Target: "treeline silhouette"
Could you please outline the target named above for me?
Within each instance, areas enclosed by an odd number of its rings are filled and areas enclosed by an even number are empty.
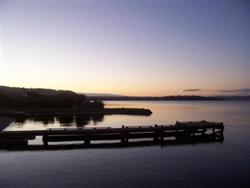
[[[102,101],[100,100],[92,100],[88,99],[85,95],[67,92],[60,92],[53,95],[47,95],[41,94],[37,92],[31,91],[25,91],[25,95],[11,95],[0,92],[0,107],[3,108],[57,108],[71,108],[92,109],[103,109],[104,105]]]

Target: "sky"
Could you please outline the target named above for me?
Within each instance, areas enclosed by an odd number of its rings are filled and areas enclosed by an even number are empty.
[[[17,0],[0,0],[0,22],[0,85],[34,88],[68,89],[78,92],[101,93],[109,93],[125,95],[143,96],[186,95],[250,94],[250,1],[238,0],[186,0],[162,0],[158,1],[142,0],[82,0],[62,1],[56,0]]]

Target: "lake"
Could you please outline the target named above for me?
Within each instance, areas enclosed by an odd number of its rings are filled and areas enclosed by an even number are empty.
[[[105,116],[77,118],[76,117],[66,118],[57,118],[18,120],[12,123],[5,130],[9,131],[16,130],[35,130],[51,128],[59,128],[83,126],[88,127],[120,127],[121,125],[130,126],[138,125],[173,124],[177,121],[194,120],[202,120],[224,122],[225,127],[223,143],[203,143],[179,145],[173,145],[159,146],[161,145],[124,148],[96,148],[64,150],[9,151],[0,149],[0,187],[119,187],[213,187],[249,187],[250,167],[250,101],[244,101],[127,101],[110,101],[105,103],[107,107],[128,107],[149,108],[154,113],[150,116],[109,115]],[[34,143],[39,144],[39,138]]]

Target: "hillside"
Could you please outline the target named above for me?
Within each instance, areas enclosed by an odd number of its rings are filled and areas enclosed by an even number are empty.
[[[75,92],[67,90],[56,90],[52,89],[34,88],[26,88],[16,87],[0,86],[0,93],[3,94],[10,96],[16,96],[14,95],[23,96],[27,96],[27,92],[34,92],[41,95],[50,96],[55,96],[55,95],[64,93],[65,94],[76,94]]]
[[[0,107],[5,109],[10,108],[19,108],[23,109],[32,108],[67,108],[90,109],[102,109],[105,105],[100,101],[93,101],[89,99],[84,95],[80,94],[70,91],[57,90],[47,89],[32,89],[22,88],[10,87],[0,86]]]

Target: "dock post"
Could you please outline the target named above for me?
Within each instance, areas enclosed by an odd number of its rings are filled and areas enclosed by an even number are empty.
[[[90,139],[90,135],[89,134],[85,134],[84,137],[84,145],[88,146],[88,144],[89,146],[91,142]]]
[[[44,146],[48,146],[48,141],[47,137],[48,139],[48,134],[44,134],[42,139],[43,141]]]
[[[155,124],[155,125],[154,129],[155,127],[154,134],[154,139],[153,137],[154,142],[158,142],[159,140],[159,136],[158,138],[159,134],[158,125]]]
[[[164,140],[164,134],[162,133],[164,133],[163,129],[163,125],[161,125],[160,130],[160,139],[162,143]]]
[[[125,129],[128,129],[124,127],[126,126],[122,125],[121,139],[121,143],[123,144],[128,143],[128,131]]]
[[[215,136],[215,128],[213,128],[212,131],[212,135]]]
[[[220,130],[220,135],[223,137],[224,126],[222,121],[221,126],[222,126]]]
[[[84,142],[85,145],[90,145],[90,139],[85,139]]]
[[[202,133],[201,133],[203,137],[205,135],[206,129],[204,127],[202,130]]]
[[[122,129],[121,138],[121,142],[122,144],[125,143],[124,132],[124,127],[125,129],[124,125],[122,125]]]

